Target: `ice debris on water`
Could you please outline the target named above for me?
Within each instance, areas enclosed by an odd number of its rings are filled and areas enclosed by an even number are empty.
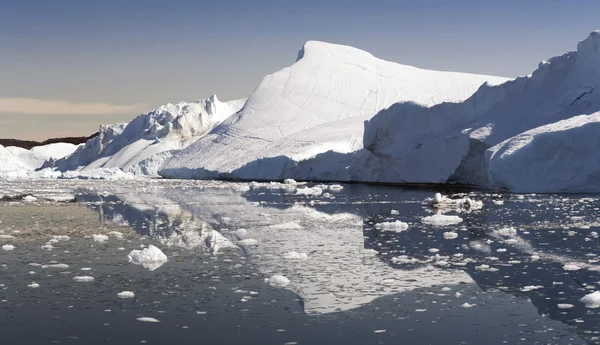
[[[454,199],[441,195],[441,193],[436,193],[433,198],[427,198],[421,203],[424,205],[439,209],[446,209],[465,210],[469,211],[476,210],[483,208],[483,202],[470,199],[469,197]]]
[[[529,285],[531,286],[526,286],[520,289],[523,292],[527,292],[543,288],[543,286],[539,285]]]
[[[317,187],[307,187],[305,188],[298,188],[296,191],[296,195],[304,195],[311,196],[309,195],[317,196],[321,195],[323,192],[323,190],[321,188]]]
[[[150,317],[140,317],[136,319],[137,321],[144,322],[155,323],[159,323],[160,321],[154,318]]]
[[[94,242],[97,242],[102,243],[108,240],[109,238],[108,236],[100,234],[93,234],[92,236],[92,240],[93,238]]]
[[[15,248],[15,246],[10,244],[6,244],[2,246],[2,250],[9,251],[14,250]]]
[[[446,239],[456,239],[458,236],[459,235],[455,232],[444,232],[443,234],[443,238]]]
[[[129,298],[133,298],[135,297],[135,293],[130,291],[124,291],[117,293],[117,295],[120,298],[124,299]]]
[[[274,275],[270,278],[265,278],[265,282],[273,286],[282,287],[284,287],[290,284],[290,280],[284,276],[282,275]]]
[[[584,303],[586,308],[600,308],[600,291],[596,291],[594,292],[586,295],[582,298],[579,300],[583,303]]]
[[[571,304],[561,303],[563,304],[559,304],[556,306],[560,309],[569,309],[574,307],[575,306]]]
[[[38,200],[36,197],[30,195],[28,195],[26,196],[22,199],[24,202],[34,202]]]
[[[41,286],[38,283],[34,282],[33,282],[27,286],[30,288],[38,288]]]
[[[437,214],[435,215],[429,216],[422,218],[422,222],[425,224],[436,226],[444,226],[453,225],[461,223],[463,219],[457,216],[453,215],[447,215]]]
[[[300,253],[295,251],[291,251],[284,254],[283,255],[284,258],[287,259],[306,260],[308,256],[307,255],[306,253]]]
[[[376,229],[384,231],[394,231],[399,232],[407,230],[410,227],[407,223],[397,220],[393,222],[385,222],[376,224],[375,227]]]
[[[153,245],[149,245],[148,247],[141,250],[133,250],[128,254],[128,258],[129,262],[137,265],[141,265],[151,271],[153,271],[157,269],[161,266],[168,261],[167,256],[158,248]]]
[[[563,266],[563,270],[568,271],[573,271],[580,270],[581,268],[581,267],[575,264],[566,264]]]
[[[94,278],[90,276],[76,276],[72,278],[77,282],[89,282],[94,281]]]

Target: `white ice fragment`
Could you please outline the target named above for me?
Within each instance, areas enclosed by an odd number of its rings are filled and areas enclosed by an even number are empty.
[[[517,235],[517,230],[512,227],[507,227],[505,228],[500,229],[496,232],[500,235],[506,237],[513,237]]]
[[[102,243],[108,240],[109,238],[108,236],[101,234],[93,234],[92,237],[95,243],[96,242]]]
[[[305,188],[298,188],[296,191],[296,195],[306,195],[310,196],[311,195],[318,196],[322,194],[323,192],[323,190],[321,188],[317,187],[307,187]]]
[[[290,284],[290,280],[284,276],[282,275],[274,275],[270,278],[265,278],[265,282],[273,286],[282,287],[284,287]]]
[[[570,304],[562,303],[564,304],[559,304],[556,306],[560,309],[569,309],[574,307],[574,305]]]
[[[129,298],[133,298],[135,297],[135,293],[130,291],[124,291],[117,293],[117,295],[120,298],[125,299]]]
[[[15,246],[10,244],[6,244],[2,246],[2,250],[9,251],[14,250],[15,248]]]
[[[298,182],[293,179],[289,178],[290,179],[285,179],[283,183],[287,185],[296,185],[297,183]]]
[[[376,229],[384,231],[392,231],[399,232],[407,230],[409,226],[408,224],[398,220],[397,220],[393,222],[385,222],[376,224],[375,227]]]
[[[443,234],[443,238],[446,239],[456,239],[458,236],[459,235],[455,232],[444,232]]]
[[[36,197],[29,195],[26,196],[22,198],[24,199],[21,199],[25,202],[34,202],[38,200]]]
[[[529,285],[531,286],[526,286],[520,289],[523,292],[527,292],[543,288],[543,286],[539,285]]]
[[[583,303],[584,303],[586,308],[599,308],[600,306],[600,291],[596,291],[594,292],[586,295],[582,298],[579,300]]]
[[[38,288],[41,286],[38,283],[34,282],[33,282],[27,286],[30,288]]]
[[[463,219],[457,216],[453,215],[447,215],[435,214],[437,215],[428,216],[421,219],[423,223],[435,226],[445,226],[457,224],[462,222],[464,220]]]
[[[462,304],[461,307],[464,308],[471,308],[477,305],[475,304],[470,304],[466,302]]]
[[[566,264],[563,266],[563,270],[570,271],[574,271],[579,270],[582,268],[574,264]]]
[[[89,282],[94,281],[94,278],[90,276],[76,276],[72,278],[77,282]]]
[[[137,321],[144,322],[156,323],[160,322],[160,321],[154,318],[150,317],[140,317],[136,319]]]
[[[167,256],[158,248],[153,245],[149,245],[148,247],[141,250],[133,250],[128,254],[128,258],[129,262],[137,265],[141,265],[151,271],[153,271],[157,269],[161,266],[168,261]]]
[[[44,269],[49,268],[65,269],[68,269],[69,267],[69,265],[65,264],[46,264],[48,265],[44,265],[40,266]]]
[[[257,245],[258,243],[259,242],[255,239],[252,239],[248,238],[250,239],[244,239],[237,242],[239,245],[248,246]]]
[[[299,260],[306,260],[308,256],[307,255],[306,253],[300,253],[295,251],[291,251],[284,254],[283,253],[283,257],[286,259]]]

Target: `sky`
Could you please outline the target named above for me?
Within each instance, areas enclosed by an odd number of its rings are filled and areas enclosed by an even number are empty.
[[[206,98],[215,93],[222,101],[247,97],[266,75],[293,64],[304,42],[314,40],[349,45],[365,50],[382,59],[424,68],[514,77],[531,73],[540,61],[576,48],[577,41],[584,39],[593,30],[600,29],[600,1],[563,0],[411,0],[356,1],[352,0],[233,0],[193,1],[169,0],[0,0],[0,138],[41,139],[60,136],[92,134],[103,123],[125,122],[162,104]]]

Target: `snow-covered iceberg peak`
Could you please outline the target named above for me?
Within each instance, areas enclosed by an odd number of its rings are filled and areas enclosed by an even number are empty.
[[[381,60],[367,52],[352,47],[315,41],[309,41],[303,45],[294,64],[275,73],[266,76],[250,97],[242,110],[219,125],[209,134],[178,154],[165,165],[160,175],[177,178],[205,178],[282,179],[296,163],[327,151],[346,153],[362,148],[363,122],[382,110],[397,102],[413,101],[427,106],[446,101],[461,101],[468,97],[484,82],[499,84],[507,79],[498,77],[426,70]]]
[[[588,67],[591,67],[595,69],[600,69],[600,30],[590,32],[590,35],[584,40],[579,42],[577,48],[578,57],[579,63],[588,64]]]
[[[195,101],[163,105],[147,113],[139,115],[127,124],[121,124],[106,126],[101,126],[99,136],[90,140],[72,155],[56,162],[54,166],[63,171],[79,169],[118,168],[126,172],[138,174],[156,175],[157,171],[167,159],[171,157],[172,151],[183,149],[194,142],[228,117],[237,112],[245,105],[245,99],[226,102],[220,102],[215,94],[209,98]]]

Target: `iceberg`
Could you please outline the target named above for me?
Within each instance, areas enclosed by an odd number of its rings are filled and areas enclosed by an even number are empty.
[[[240,110],[245,103],[245,99],[226,102],[220,102],[215,94],[208,99],[164,105],[147,113],[138,116],[127,124],[102,125],[98,136],[89,140],[86,144],[80,147],[71,155],[55,162],[52,166],[60,171],[108,169],[119,169],[126,173],[137,175],[157,175],[157,170],[161,168],[164,162],[171,157],[172,152],[186,147],[194,142],[228,117]]]
[[[476,91],[482,83],[498,84],[508,80],[500,77],[426,70],[381,60],[366,52],[352,47],[313,41],[309,41],[302,48],[295,63],[289,67],[265,77],[249,98],[243,109],[226,120],[192,145],[174,155],[159,172],[161,176],[172,178],[266,180],[281,180],[289,178],[307,179],[309,175],[294,172],[297,164],[325,152],[346,154],[363,148],[364,121],[368,120],[380,111],[398,102],[412,101],[425,107],[444,102],[455,102],[464,100]]]

